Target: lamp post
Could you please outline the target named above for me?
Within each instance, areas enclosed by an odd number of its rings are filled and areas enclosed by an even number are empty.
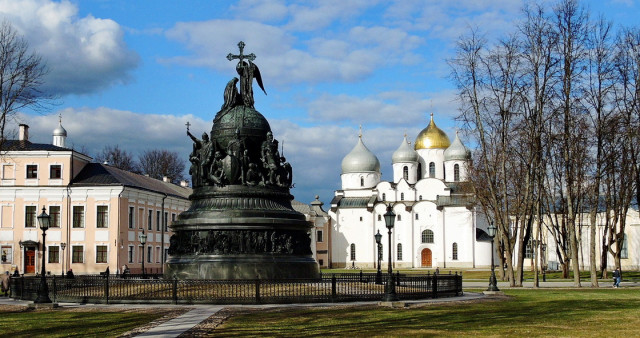
[[[38,217],[37,215],[38,222],[42,231],[43,240],[42,243],[42,260],[41,277],[40,286],[39,290],[38,295],[34,303],[53,303],[49,297],[48,292],[48,288],[45,275],[46,274],[45,263],[45,255],[46,247],[45,243],[46,231],[48,230],[50,223],[50,216],[46,214],[45,207],[43,207],[42,212]]]
[[[495,276],[494,263],[494,241],[493,241],[496,234],[496,229],[498,229],[494,226],[493,222],[491,222],[487,230],[488,230],[488,235],[490,236],[491,240],[491,274],[487,291],[499,291],[498,287],[497,286],[497,281]]]
[[[541,244],[541,249],[542,253],[541,258],[541,265],[543,278],[543,282],[546,282],[546,258],[545,254],[546,250],[546,244],[542,243],[544,244]]]
[[[144,264],[145,256],[144,258],[145,252],[145,246],[147,238],[147,236],[144,232],[144,229],[142,229],[142,233],[139,236],[140,243],[142,244],[142,277],[145,278],[146,278],[145,267],[144,269]]]
[[[66,248],[66,243],[61,243],[60,246],[61,246],[62,254],[61,261],[62,277],[64,277],[64,260],[65,256],[64,255],[64,251]]]
[[[384,301],[397,301],[399,300],[396,294],[395,289],[395,284],[393,280],[392,265],[392,258],[391,247],[392,243],[391,236],[395,221],[395,214],[392,209],[391,205],[387,206],[387,211],[384,215],[385,224],[388,230],[389,239],[388,240],[388,253],[388,278],[387,283],[385,286],[385,292]]]
[[[381,244],[382,235],[378,230],[374,237],[377,244],[377,268],[376,279],[375,283],[378,284],[382,284],[382,275],[380,263],[382,256],[382,242]]]

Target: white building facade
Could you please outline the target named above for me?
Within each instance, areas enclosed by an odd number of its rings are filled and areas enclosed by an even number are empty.
[[[342,165],[342,189],[335,192],[329,213],[331,220],[331,268],[375,268],[379,253],[385,268],[388,260],[389,238],[383,215],[387,212],[387,207],[391,206],[396,218],[391,238],[391,248],[394,268],[479,268],[490,267],[491,253],[491,243],[486,231],[488,223],[476,204],[468,182],[468,168],[470,154],[458,137],[452,142],[444,132],[435,125],[432,115],[429,125],[418,134],[413,148],[405,137],[392,157],[393,182],[381,181],[380,161],[364,144],[361,135],[352,151],[343,158]],[[380,253],[374,237],[378,231],[382,236]]]

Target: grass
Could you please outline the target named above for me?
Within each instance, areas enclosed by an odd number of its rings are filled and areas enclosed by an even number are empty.
[[[486,336],[637,336],[640,325],[640,294],[639,289],[618,289],[507,290],[508,299],[500,301],[485,301],[450,304],[437,304],[407,309],[390,309],[373,306],[320,309],[262,310],[258,316],[255,312],[232,317],[215,331],[216,335],[227,336],[423,336],[427,335]]]
[[[28,310],[24,308],[12,307],[12,309],[5,309],[0,311],[0,332],[6,337],[116,337],[137,327],[142,326],[165,315],[168,311],[141,312],[135,311],[114,312],[108,311],[67,311],[63,309],[49,310]]]

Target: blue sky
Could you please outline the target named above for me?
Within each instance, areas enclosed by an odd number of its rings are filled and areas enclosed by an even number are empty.
[[[149,148],[166,148],[183,154],[186,161],[191,148],[184,125],[189,120],[192,130],[199,133],[210,130],[213,116],[221,108],[224,86],[235,74],[235,63],[224,58],[229,52],[236,54],[238,41],[245,41],[247,53],[255,52],[268,96],[256,91],[256,107],[269,121],[276,137],[284,147],[284,153],[294,170],[294,195],[300,202],[310,202],[317,193],[326,204],[340,185],[340,162],[355,145],[360,124],[363,129],[363,141],[379,157],[384,179],[392,179],[391,154],[400,145],[404,132],[412,142],[420,130],[427,126],[430,113],[434,113],[436,123],[452,137],[456,127],[457,105],[446,59],[452,57],[456,38],[477,26],[490,40],[508,33],[520,19],[521,1],[502,0],[398,1],[350,0],[302,1],[107,0],[79,1],[25,0],[0,0],[0,16],[11,23],[43,58],[50,68],[45,88],[58,96],[57,103],[45,112],[23,112],[11,123],[28,123],[31,127],[31,139],[36,142],[51,142],[51,131],[56,127],[59,113],[69,134],[68,142],[92,155],[107,145],[117,144],[135,154]],[[582,1],[594,15],[602,14],[616,25],[634,26],[640,13],[640,3],[630,0]]]

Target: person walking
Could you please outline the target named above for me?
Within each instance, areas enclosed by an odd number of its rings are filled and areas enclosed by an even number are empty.
[[[622,278],[621,276],[621,272],[619,267],[617,267],[615,271],[613,273],[614,284],[613,286],[614,288],[618,288],[620,284]]]

